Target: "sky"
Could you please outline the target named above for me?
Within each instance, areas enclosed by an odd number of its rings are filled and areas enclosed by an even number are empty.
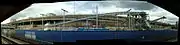
[[[143,1],[70,1],[66,2],[62,2],[48,3],[35,3],[30,6],[27,8],[19,12],[7,19],[0,23],[3,24],[10,22],[11,19],[21,20],[22,19],[26,19],[30,17],[34,17],[33,18],[37,17],[41,17],[40,13],[41,14],[53,13],[58,15],[62,15],[62,10],[60,9],[64,9],[68,11],[69,12],[65,14],[95,14],[95,6],[98,6],[98,13],[102,13],[117,12],[122,12],[126,11],[130,9],[132,9],[131,12],[147,12],[147,15],[148,13],[150,17],[147,19],[153,20],[163,16],[164,16],[168,18],[163,20],[158,20],[161,22],[173,24],[175,24],[175,22],[179,20],[179,19],[180,18],[175,15],[162,8],[150,3]]]

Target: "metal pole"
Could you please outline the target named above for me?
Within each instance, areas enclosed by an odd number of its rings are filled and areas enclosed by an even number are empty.
[[[32,24],[34,27],[33,21]]]
[[[176,28],[179,29],[178,27],[179,23],[179,21],[177,21]]]
[[[87,18],[86,23],[87,28],[89,28],[88,21],[88,20]]]
[[[31,19],[30,17],[30,21],[31,29],[33,26],[31,20]]]
[[[65,12],[64,10],[63,17],[63,23],[65,23]],[[63,31],[65,27],[65,24],[63,24]]]
[[[63,17],[63,23],[65,23],[65,12],[67,12],[67,13],[69,12],[63,9],[60,9],[64,11],[63,14],[64,14]],[[63,30],[65,28],[65,24],[63,24]]]
[[[56,26],[54,26],[54,30],[56,30]],[[54,23],[55,25],[55,20]]]
[[[30,21],[30,25],[32,25],[31,22],[31,18]]]
[[[96,5],[96,28],[98,28],[98,7]]]
[[[44,28],[44,21],[43,23],[44,19],[43,18],[44,14],[40,14],[42,15],[42,31]]]
[[[128,13],[128,24],[129,22],[128,27],[130,30],[130,15]]]
[[[74,3],[74,16],[75,14],[75,10],[76,12],[75,7],[75,0]],[[76,22],[74,26],[73,24],[73,26],[77,27]]]
[[[21,27],[19,27],[23,25],[20,23],[18,23],[17,26],[18,29],[21,30]]]
[[[131,24],[130,26],[131,21],[130,20],[130,11],[131,9],[127,11],[128,15],[127,13],[129,22],[128,26],[129,24],[128,28],[130,29]]]
[[[22,27],[23,31],[25,28]],[[23,25],[24,27],[24,23],[23,21]]]
[[[119,29],[119,24],[118,21],[119,23],[118,19],[118,15],[117,17],[117,29]]]
[[[74,2],[74,15],[75,13],[75,0]]]
[[[44,21],[43,23],[44,20],[42,16],[42,31],[44,28]]]
[[[31,33],[30,38],[34,38],[33,37],[32,35],[33,35],[31,31]],[[31,17],[30,20],[30,24],[32,27],[31,21]],[[31,28],[31,27],[30,26],[30,28]]]

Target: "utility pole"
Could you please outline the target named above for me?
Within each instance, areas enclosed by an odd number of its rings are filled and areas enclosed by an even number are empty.
[[[131,29],[131,20],[130,15],[131,17],[130,12],[131,9],[127,11],[128,19],[129,20],[128,23],[129,21],[128,28]]]
[[[65,23],[65,13],[67,12],[69,12],[63,9],[61,9],[63,12],[63,23]],[[65,27],[65,24],[63,24],[63,31]]]
[[[63,23],[65,23],[65,12],[63,12]],[[65,24],[63,24],[63,31],[65,27]]]

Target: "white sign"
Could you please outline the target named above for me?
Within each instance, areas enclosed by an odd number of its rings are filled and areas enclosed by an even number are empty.
[[[34,39],[35,41],[36,37],[35,32],[26,31],[25,34],[25,38]]]

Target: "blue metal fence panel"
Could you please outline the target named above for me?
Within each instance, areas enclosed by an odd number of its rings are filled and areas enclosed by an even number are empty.
[[[140,31],[118,31],[117,34],[117,38],[120,39],[139,39],[139,38],[142,34],[142,32]]]
[[[173,38],[177,38],[177,31],[167,30],[150,30],[142,32],[143,36],[144,36],[144,40],[163,40]]]
[[[136,33],[138,34],[133,33],[135,32],[123,31],[32,31],[36,33],[35,36],[36,34],[36,39],[41,40],[49,41],[64,42],[75,42],[77,40],[98,40],[113,39],[125,39],[132,38],[133,39],[137,37],[135,36],[142,34],[137,32]]]
[[[62,32],[62,41],[65,42],[71,41],[75,42],[77,40],[101,40],[110,39],[114,39],[115,37],[115,33],[111,31],[71,31],[73,32],[69,31],[64,31],[66,32]]]
[[[17,30],[16,32],[16,36],[21,36],[23,37],[25,32],[29,31],[31,32],[35,32],[35,36],[37,37],[34,37],[38,40],[50,41],[55,42],[75,42],[77,40],[98,40],[113,39],[130,39],[145,40],[156,40],[160,39],[159,40],[163,38],[168,38],[175,37],[173,38],[177,37],[177,31],[163,30],[158,30],[154,31],[156,30],[139,31],[45,31],[29,30]]]
[[[61,39],[61,33],[58,32],[60,31],[35,31],[36,33],[36,39],[40,40],[49,41],[60,41]]]
[[[25,33],[24,30],[16,30],[15,36],[20,37],[25,37]]]

